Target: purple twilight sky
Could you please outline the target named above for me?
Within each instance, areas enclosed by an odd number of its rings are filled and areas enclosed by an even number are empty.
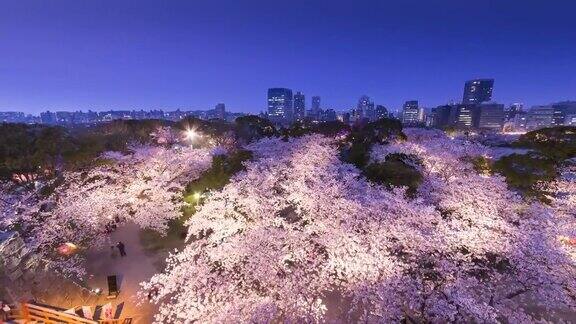
[[[342,110],[354,106],[361,94],[368,94],[378,103],[396,110],[406,99],[419,99],[423,106],[430,107],[461,99],[464,81],[476,77],[495,77],[494,99],[501,103],[522,102],[531,105],[576,98],[576,0],[540,1],[524,0],[464,1],[460,0],[344,1],[276,1],[224,0],[197,1],[157,0],[51,0],[8,0],[0,2],[0,111],[17,110],[34,113],[45,110],[108,109],[207,109],[223,101],[231,111],[259,112],[265,108],[267,87],[287,87],[305,92],[308,106],[312,95],[321,95],[323,106]]]

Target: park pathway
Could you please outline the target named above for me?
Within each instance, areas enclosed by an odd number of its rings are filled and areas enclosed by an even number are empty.
[[[128,223],[123,225],[110,235],[114,246],[119,240],[125,244],[127,256],[121,258],[117,248],[107,248],[88,250],[87,257],[88,286],[92,288],[102,288],[104,297],[100,304],[108,302],[105,298],[107,294],[107,276],[115,274],[118,278],[120,292],[117,298],[110,301],[116,307],[122,305],[121,317],[133,317],[136,323],[151,323],[153,316],[157,309],[156,305],[150,304],[146,301],[139,300],[136,295],[140,288],[139,283],[150,279],[152,275],[163,270],[167,251],[159,251],[155,253],[147,253],[142,246],[139,237],[140,229],[136,224]]]

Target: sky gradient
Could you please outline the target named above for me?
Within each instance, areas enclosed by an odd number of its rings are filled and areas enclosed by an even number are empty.
[[[16,110],[34,113],[46,110],[163,109],[208,109],[223,101],[230,111],[258,112],[265,109],[267,87],[286,87],[305,93],[307,108],[313,95],[321,95],[323,108],[348,109],[364,94],[394,110],[406,100],[417,99],[427,108],[461,99],[465,80],[473,78],[495,78],[494,99],[500,103],[523,102],[529,106],[576,98],[576,1],[511,1],[414,0],[392,1],[252,1],[246,0],[212,1],[88,0],[18,1],[0,0],[0,111]]]

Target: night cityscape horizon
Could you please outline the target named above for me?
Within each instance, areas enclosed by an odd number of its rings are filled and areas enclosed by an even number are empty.
[[[325,108],[348,109],[355,105],[358,97],[365,94],[387,107],[400,108],[406,100],[418,99],[424,107],[433,107],[459,100],[463,81],[476,78],[493,78],[497,81],[494,95],[498,102],[506,104],[521,102],[527,107],[574,99],[575,78],[576,33],[569,22],[576,5],[568,0],[544,7],[538,1],[524,1],[521,6],[511,2],[484,2],[475,6],[451,0],[440,3],[363,1],[357,3],[298,1],[289,6],[261,1],[250,1],[240,5],[230,1],[196,4],[180,1],[160,5],[154,0],[139,1],[137,6],[129,1],[120,1],[111,9],[105,5],[93,2],[60,1],[49,5],[33,0],[6,2],[0,16],[0,31],[14,31],[2,34],[0,69],[0,111],[20,111],[37,114],[46,110],[103,110],[176,108],[207,109],[219,102],[227,103],[229,111],[257,114],[265,108],[264,90],[271,87],[285,87],[324,98]]]

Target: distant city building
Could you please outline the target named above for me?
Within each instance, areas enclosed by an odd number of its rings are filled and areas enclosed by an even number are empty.
[[[432,121],[432,127],[443,128],[449,126],[453,123],[453,116],[456,112],[456,105],[443,105],[432,109],[431,113]]]
[[[335,121],[337,120],[337,116],[336,112],[332,109],[327,109],[323,112],[322,117],[322,121]]]
[[[526,124],[526,130],[532,130],[549,127],[553,125],[554,112],[554,108],[549,105],[545,106],[536,106],[532,107],[528,114]]]
[[[552,126],[556,126],[567,125],[567,116],[576,114],[576,101],[563,101],[565,102],[560,102],[552,104],[553,109],[554,109]]]
[[[25,122],[63,125],[76,124],[85,124],[102,122],[106,122],[114,120],[132,120],[153,119],[177,121],[181,120],[187,117],[193,117],[206,120],[215,118],[232,121],[236,118],[246,114],[240,113],[233,113],[225,112],[225,104],[217,104],[214,109],[208,110],[185,111],[178,109],[173,111],[153,110],[148,111],[142,110],[113,110],[97,112],[90,110],[86,112],[80,111],[69,112],[65,111],[52,112],[48,111],[40,113],[40,117],[36,117],[28,115]],[[2,119],[2,113],[0,113],[0,122]]]
[[[301,92],[297,92],[294,96],[294,119],[297,120],[303,120],[305,116],[305,110],[306,112],[305,105],[305,96]]]
[[[350,113],[344,113],[343,112],[341,121],[345,124],[350,124],[351,120],[351,116]]]
[[[74,122],[74,113],[72,112],[63,111],[59,111],[57,112],[56,113],[56,122],[59,124],[73,124]]]
[[[226,119],[225,104],[223,103],[218,103],[215,107],[215,118],[221,119],[224,120]]]
[[[388,118],[389,116],[388,110],[385,106],[381,105],[376,105],[375,114],[375,120],[378,120],[384,118]]]
[[[406,101],[403,106],[402,117],[402,122],[407,125],[414,125],[419,124],[423,122],[423,109],[419,108],[417,100],[413,100],[409,101]]]
[[[321,109],[321,97],[319,96],[313,96],[312,99],[312,104],[311,108],[312,112],[318,113]]]
[[[527,124],[528,112],[524,111],[518,111],[515,115],[513,119],[514,130],[518,131],[522,131],[526,130],[527,126]]]
[[[22,112],[0,112],[0,122],[11,123],[22,123],[27,121],[27,116]]]
[[[463,98],[462,104],[477,104],[489,101],[492,99],[492,95],[494,82],[494,79],[476,79],[465,82]]]
[[[505,116],[504,109],[504,105],[495,103],[485,103],[477,106],[478,112],[477,127],[481,129],[501,130],[504,124]]]
[[[361,96],[359,100],[356,108],[357,110],[357,115],[358,119],[363,119],[374,120],[375,118],[374,102],[368,96],[364,95],[362,96]]]
[[[505,120],[506,122],[514,120],[514,119],[515,116],[518,112],[523,111],[523,104],[521,103],[514,103],[510,105],[506,111],[505,109]]]
[[[291,121],[293,113],[293,97],[291,89],[283,88],[269,88],[268,91],[268,115],[270,119],[277,121],[283,120],[286,121]]]
[[[576,126],[576,114],[570,114],[566,116],[565,122],[565,126]]]
[[[45,124],[56,124],[57,122],[56,114],[52,112],[48,111],[40,113],[40,118],[42,123]]]
[[[471,128],[474,126],[477,115],[478,110],[476,105],[464,104],[458,104],[454,105],[454,109],[452,117],[453,123],[456,126],[460,128]]]

